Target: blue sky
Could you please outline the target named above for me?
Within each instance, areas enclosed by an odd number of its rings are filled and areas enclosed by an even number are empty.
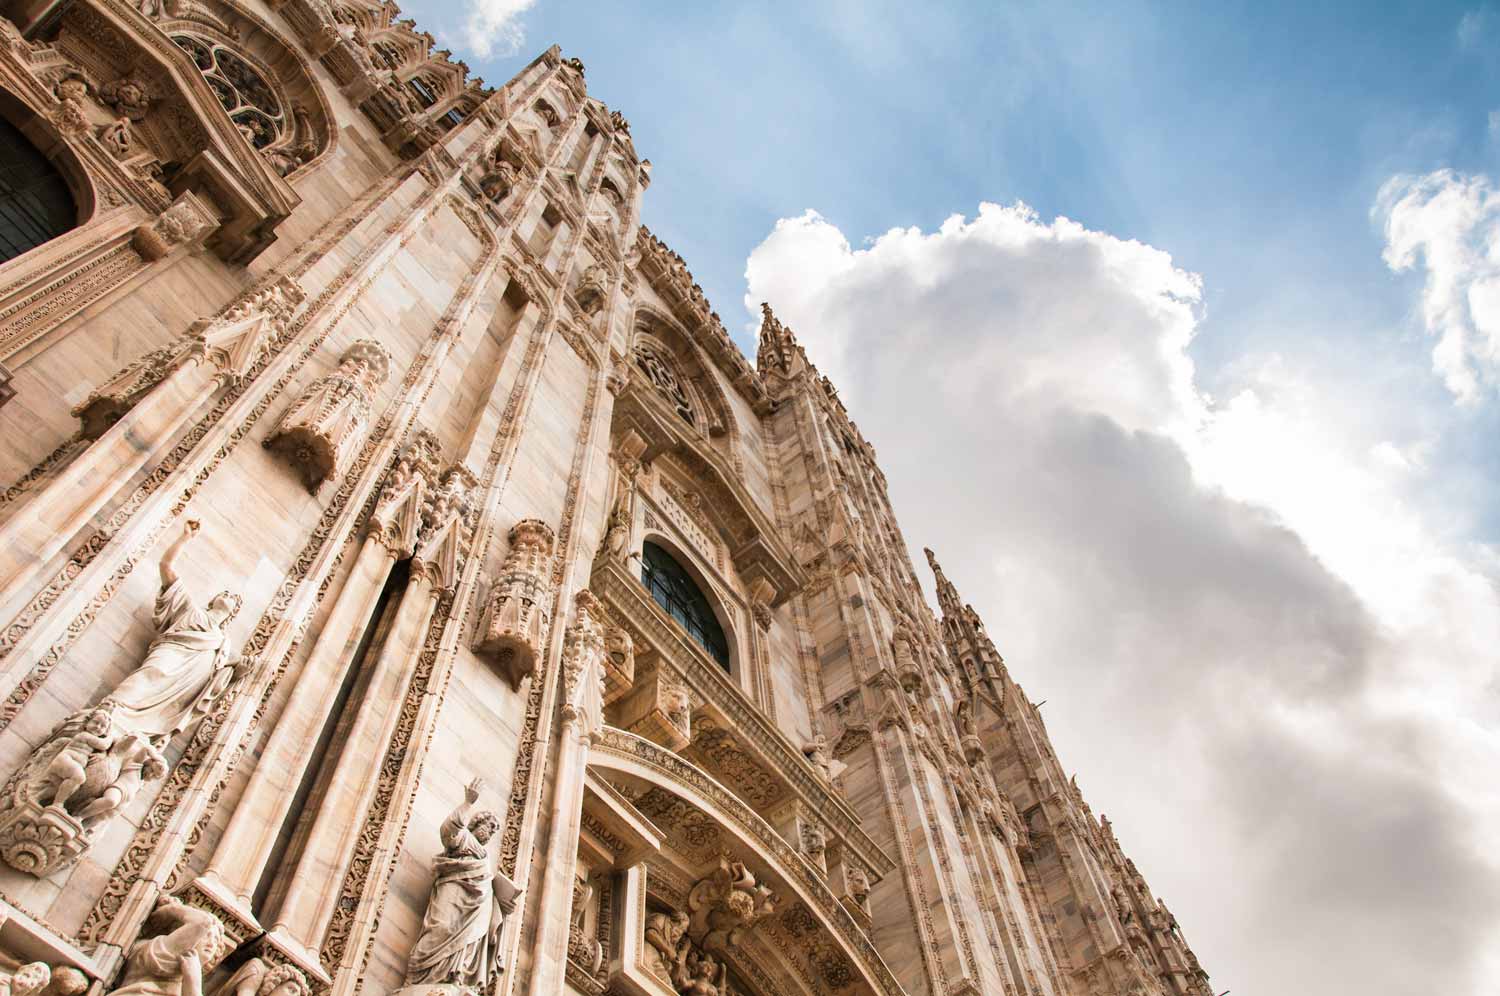
[[[813,208],[856,240],[909,224],[929,228],[984,201],[1024,201],[1045,217],[1064,215],[1090,227],[1163,248],[1206,281],[1205,317],[1192,351],[1211,390],[1219,367],[1250,347],[1294,350],[1331,367],[1375,326],[1413,333],[1383,345],[1383,376],[1421,377],[1426,349],[1409,322],[1416,278],[1393,275],[1380,260],[1381,236],[1369,213],[1377,191],[1390,175],[1451,167],[1473,172],[1495,165],[1500,138],[1488,125],[1500,74],[1500,9],[1441,4],[994,4],[769,3],[749,5],[541,2],[513,19],[526,38],[514,54],[468,59],[491,82],[506,79],[553,41],[586,62],[590,91],[630,117],[639,151],[657,165],[643,220],[683,255],[728,325],[753,356],[753,315],[742,308],[744,260],[777,220]],[[1483,444],[1500,426],[1494,411],[1467,414],[1476,424],[1442,444],[1466,462],[1500,467],[1495,448]],[[416,3],[405,8],[465,56],[465,5]],[[1500,529],[1500,503],[1487,501],[1481,528],[1492,538]]]
[[[758,300],[768,298],[835,382],[879,452],[910,543],[933,546],[1034,699],[1045,699],[1058,751],[1182,922],[1219,991],[1489,996],[1500,964],[1500,696],[1500,192],[1500,7],[1428,4],[646,4],[508,0],[442,0],[406,8],[491,82],[502,82],[552,42],[585,61],[590,92],[629,117],[637,149],[655,163],[643,220],[686,260],[730,329],[753,357]],[[487,4],[492,36],[476,37],[471,3]]]

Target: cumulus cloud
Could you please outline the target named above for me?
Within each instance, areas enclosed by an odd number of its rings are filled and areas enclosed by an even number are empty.
[[[985,617],[1016,677],[1041,699],[1061,756],[1181,921],[1217,988],[1241,992],[1482,993],[1481,964],[1500,927],[1498,870],[1485,855],[1500,808],[1491,785],[1500,747],[1484,709],[1493,696],[1500,607],[1493,582],[1463,551],[1446,549],[1402,490],[1425,471],[1421,445],[1362,436],[1330,417],[1329,403],[1288,358],[1260,357],[1222,402],[1200,390],[1188,348],[1202,321],[1202,281],[1158,249],[1013,206],[983,204],[975,218],[952,217],[935,232],[896,228],[858,248],[816,212],[781,221],[747,261],[748,306],[768,299],[837,386],[878,452],[910,542],[935,547],[949,574]]]
[[[514,55],[526,41],[521,16],[535,6],[537,0],[471,0],[465,26],[465,41],[469,49],[479,58]]]
[[[1437,338],[1432,362],[1448,388],[1460,401],[1474,403],[1500,386],[1500,193],[1486,176],[1466,176],[1451,170],[1441,170],[1419,177],[1400,175],[1389,180],[1380,191],[1375,210],[1384,225],[1386,241],[1385,261],[1397,273],[1421,267],[1425,274],[1421,316],[1428,332]]]

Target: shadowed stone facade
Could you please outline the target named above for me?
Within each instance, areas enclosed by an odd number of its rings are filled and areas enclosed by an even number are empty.
[[[488,89],[385,0],[6,0],[0,25],[0,111],[31,200],[3,202],[0,318],[0,978],[14,996],[417,993],[750,996],[949,994],[1212,996],[1176,922],[1063,772],[1035,708],[930,553],[940,615],[925,603],[872,449],[788,329],[766,307],[754,366],[736,349],[681,259],[638,223],[651,172],[621,115],[587,93],[584,66],[549,49],[501,88]]]

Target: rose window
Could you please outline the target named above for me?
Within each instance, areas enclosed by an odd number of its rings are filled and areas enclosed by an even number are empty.
[[[635,361],[637,366],[646,376],[657,390],[670,401],[679,415],[690,424],[696,425],[697,419],[692,399],[680,381],[673,367],[650,347],[642,345],[635,349]]]
[[[177,35],[172,40],[189,54],[231,119],[250,143],[257,149],[268,147],[279,138],[286,121],[282,106],[267,80],[243,58],[220,44],[187,35]]]

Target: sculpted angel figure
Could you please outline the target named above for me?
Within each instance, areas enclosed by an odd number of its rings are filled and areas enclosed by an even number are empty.
[[[465,799],[446,819],[439,830],[444,851],[436,860],[436,875],[423,920],[421,931],[408,961],[406,985],[449,984],[487,990],[490,980],[504,967],[499,964],[499,935],[506,915],[513,906],[516,889],[503,874],[496,871],[486,845],[498,827],[497,817],[489,811],[470,814],[484,787],[483,780],[475,779],[465,789]]]
[[[160,743],[197,722],[213,708],[247,666],[230,646],[225,628],[242,606],[241,595],[223,590],[201,607],[193,598],[175,568],[182,550],[199,533],[200,522],[188,519],[179,537],[169,546],[160,563],[161,590],[157,599],[154,620],[157,632],[141,665],[118,685],[104,703],[112,707],[116,725],[135,731]]]

